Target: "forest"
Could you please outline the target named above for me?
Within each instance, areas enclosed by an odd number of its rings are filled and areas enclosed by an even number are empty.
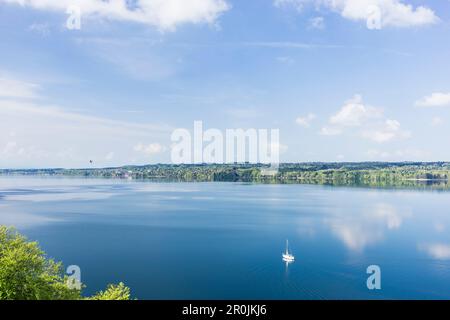
[[[341,185],[382,186],[404,187],[431,186],[442,188],[447,188],[450,174],[450,162],[403,162],[397,163],[391,162],[321,163],[286,163],[280,164],[278,172],[272,175],[265,175],[263,170],[269,166],[261,164],[240,163],[228,164],[183,164],[179,165],[163,164],[136,166],[127,166],[111,168],[59,169],[29,169],[25,170],[7,169],[0,170],[0,175],[34,175],[67,176],[130,179],[141,179],[195,182],[248,182],[271,183],[296,183]]]

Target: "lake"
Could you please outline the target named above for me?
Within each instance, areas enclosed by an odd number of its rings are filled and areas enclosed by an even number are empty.
[[[441,191],[373,189],[306,185],[287,185],[232,183],[161,183],[142,181],[95,179],[23,177],[0,177],[0,224],[13,225],[30,239],[37,240],[49,256],[67,265],[79,265],[83,282],[86,286],[85,295],[102,289],[109,283],[125,282],[132,290],[132,296],[141,299],[442,299],[450,299],[450,193]],[[366,270],[369,265],[379,265],[381,272],[381,290],[369,290],[366,283],[368,276]],[[281,258],[287,238],[296,261],[288,265]]]

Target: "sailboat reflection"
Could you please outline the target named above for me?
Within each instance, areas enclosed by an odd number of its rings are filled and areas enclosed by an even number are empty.
[[[294,261],[293,260],[291,261],[284,260],[286,269],[287,272],[288,270],[289,265],[293,263]]]

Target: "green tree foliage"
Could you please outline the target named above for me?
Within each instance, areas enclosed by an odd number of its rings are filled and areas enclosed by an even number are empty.
[[[67,286],[68,277],[64,275],[62,264],[46,257],[45,253],[41,250],[36,242],[30,242],[23,236],[13,229],[4,226],[0,226],[0,300],[75,300],[82,299],[81,290],[74,289]],[[109,285],[106,291],[97,294],[91,299],[100,300],[125,300],[130,298],[130,289],[126,287],[122,282],[118,285]]]
[[[28,300],[43,299],[49,300],[64,299],[77,299],[81,293],[77,290],[69,289],[66,285],[66,279],[62,276],[62,266],[51,259],[46,259],[44,253],[38,246],[37,242],[27,242],[25,238],[12,229],[0,225],[0,299]]]
[[[95,295],[87,299],[92,300],[130,300],[130,289],[127,287],[121,282],[117,285],[108,285],[107,289],[105,291],[101,291]]]

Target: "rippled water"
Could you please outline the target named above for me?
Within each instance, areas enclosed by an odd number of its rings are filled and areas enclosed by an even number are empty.
[[[133,295],[140,299],[229,299],[307,299],[450,298],[450,192],[408,191],[300,185],[270,185],[235,183],[162,183],[93,179],[1,177],[0,182],[0,224],[13,225],[30,238],[38,241],[48,254],[66,265],[80,265],[86,294],[103,289],[107,283],[123,281],[132,288]],[[368,290],[366,269],[370,264],[381,267],[381,290]],[[288,238],[296,261],[287,266],[280,258]]]

